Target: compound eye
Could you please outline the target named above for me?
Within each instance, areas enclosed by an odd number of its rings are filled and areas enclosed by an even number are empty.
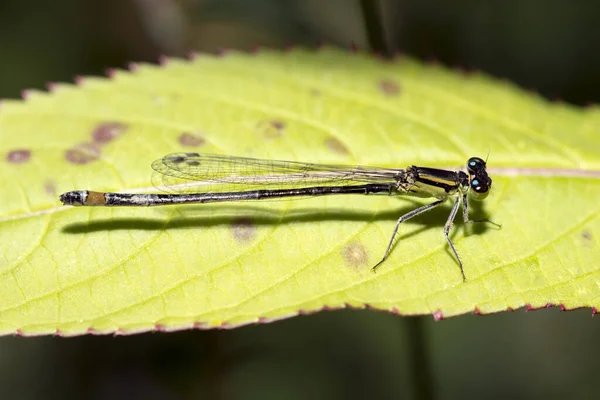
[[[473,157],[468,160],[467,165],[467,169],[470,173],[474,173],[483,169],[485,169],[486,165],[485,161],[478,157]]]
[[[471,180],[471,193],[475,199],[480,200],[486,198],[489,193],[490,188],[491,184],[491,179],[489,182],[485,182],[479,179],[475,178]]]

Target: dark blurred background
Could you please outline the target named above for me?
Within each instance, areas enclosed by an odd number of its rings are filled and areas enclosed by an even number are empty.
[[[600,325],[589,309],[570,312],[549,309],[532,312],[519,311],[482,317],[468,315],[435,323],[431,317],[404,318],[373,311],[347,311],[325,312],[265,325],[249,326],[230,331],[190,331],[175,333],[150,333],[126,337],[30,338],[0,337],[0,399],[115,399],[136,398],[159,399],[265,399],[460,398],[596,398],[596,380],[600,365]],[[600,2],[595,0],[438,0],[370,1],[332,0],[75,0],[35,1],[1,0],[0,5],[0,98],[17,98],[25,88],[43,88],[50,81],[72,81],[76,75],[100,75],[110,67],[124,67],[131,61],[156,62],[161,55],[185,56],[190,50],[213,52],[224,48],[251,49],[261,46],[281,48],[291,45],[314,46],[325,43],[346,47],[377,48],[378,52],[397,51],[457,68],[482,70],[553,99],[584,105],[600,102]]]

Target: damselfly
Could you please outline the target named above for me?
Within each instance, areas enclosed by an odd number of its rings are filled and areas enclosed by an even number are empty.
[[[464,280],[466,280],[462,263],[448,233],[462,203],[464,223],[487,222],[500,226],[488,220],[470,220],[467,196],[469,192],[474,199],[485,199],[493,183],[486,170],[486,161],[475,156],[468,160],[466,166],[467,172],[412,166],[402,169],[356,166],[316,164],[288,161],[280,161],[197,153],[173,153],[153,162],[152,167],[155,171],[153,181],[157,187],[173,194],[145,194],[100,192],[83,190],[71,191],[59,196],[64,205],[81,206],[155,206],[164,205],[274,199],[290,197],[309,197],[340,194],[355,194],[370,195],[375,194],[411,196],[436,199],[431,203],[420,207],[401,216],[397,221],[383,257],[372,269],[374,270],[387,259],[400,224],[440,205],[452,198],[454,202],[444,227],[444,236],[458,263]]]

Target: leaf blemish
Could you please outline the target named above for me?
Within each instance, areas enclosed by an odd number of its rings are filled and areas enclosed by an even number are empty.
[[[250,217],[238,217],[233,221],[232,226],[232,232],[234,239],[242,242],[246,242],[252,240],[255,235],[255,227]]]
[[[120,136],[126,129],[128,125],[118,122],[103,122],[96,126],[92,133],[92,138],[95,143],[102,144],[108,143],[114,139]]]
[[[342,142],[335,138],[331,137],[325,140],[325,142],[326,146],[331,150],[336,153],[342,154],[345,155],[349,154],[349,150],[347,148]]]
[[[591,232],[587,231],[588,230],[583,230],[581,234],[582,238],[588,241],[592,241],[593,240],[593,236],[592,236]]]
[[[384,95],[390,96],[394,96],[398,95],[400,91],[400,87],[399,86],[395,81],[388,79],[384,79],[379,82],[379,88]]]
[[[45,182],[44,187],[45,192],[51,196],[55,196],[56,194],[56,189],[54,181],[49,180]]]
[[[281,121],[275,120],[274,120],[270,122],[272,127],[280,131],[284,129],[285,127],[285,123]]]
[[[262,136],[263,136],[269,139],[273,139],[282,136],[285,130],[286,126],[284,122],[279,120],[271,120],[269,121],[262,121],[258,123],[258,128]]]
[[[342,248],[342,255],[347,265],[353,267],[357,267],[362,266],[367,264],[368,258],[367,252],[360,242],[352,242]]]
[[[26,162],[30,159],[31,155],[31,151],[30,150],[22,149],[17,149],[19,150],[14,150],[7,153],[6,158],[6,160],[10,163],[17,164],[21,164]]]
[[[68,162],[81,165],[86,164],[97,159],[100,155],[100,146],[94,143],[89,143],[85,142],[65,151],[65,158]]]
[[[193,133],[185,132],[180,135],[178,139],[179,143],[183,146],[190,147],[198,147],[204,145],[206,141],[204,137],[201,134],[197,133]]]

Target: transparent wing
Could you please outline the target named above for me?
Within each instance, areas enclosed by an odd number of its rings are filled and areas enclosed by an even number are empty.
[[[260,189],[278,189],[317,186],[342,186],[372,183],[381,183],[394,184],[405,170],[360,166],[313,164],[299,162],[270,160],[209,154],[189,153],[172,153],[151,163],[155,172],[152,177],[153,183],[160,190],[176,193],[242,191]]]

